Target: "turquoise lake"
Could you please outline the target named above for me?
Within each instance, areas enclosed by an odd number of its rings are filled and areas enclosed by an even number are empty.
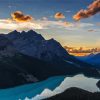
[[[55,89],[56,87],[60,85],[63,80],[64,80],[65,76],[55,76],[57,77],[53,77],[48,79],[44,81],[31,84],[21,86],[13,88],[5,89],[1,89],[0,92],[0,100],[19,100],[19,98],[22,100],[26,99],[24,98],[26,97],[31,98],[37,95],[38,94],[39,94],[46,88],[50,89],[51,90]]]

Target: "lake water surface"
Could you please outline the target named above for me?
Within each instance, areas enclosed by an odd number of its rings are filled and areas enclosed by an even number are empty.
[[[86,77],[85,76],[80,74],[81,75],[77,75],[73,77],[69,77],[61,76],[52,77],[44,81],[40,82],[27,85],[20,86],[18,87],[7,89],[1,89],[0,92],[0,100],[41,100],[41,99],[49,97],[60,93],[71,87],[78,87],[92,92],[96,92],[100,90],[99,89],[96,85],[96,83],[97,83],[99,79],[90,78]]]

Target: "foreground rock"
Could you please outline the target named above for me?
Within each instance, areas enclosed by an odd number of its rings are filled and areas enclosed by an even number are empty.
[[[100,81],[98,81],[97,85],[100,89]]]
[[[100,100],[100,93],[99,92],[95,93],[93,93],[77,88],[70,88],[68,89],[64,92],[62,93],[47,99],[44,100]]]

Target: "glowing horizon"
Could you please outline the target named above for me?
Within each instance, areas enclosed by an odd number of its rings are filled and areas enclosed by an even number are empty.
[[[59,1],[53,0],[42,0],[44,1],[38,0],[22,0],[24,1],[19,0],[15,1],[9,0],[5,0],[0,3],[0,33],[8,33],[14,30],[23,31],[23,30],[26,31],[32,29],[37,32],[41,34],[47,39],[53,38],[55,39],[63,45],[61,46],[66,46],[80,48],[78,47],[95,48],[100,48],[100,12],[100,0],[86,0],[84,1],[80,0],[74,1],[76,0],[63,0]],[[73,7],[74,5],[74,9]]]

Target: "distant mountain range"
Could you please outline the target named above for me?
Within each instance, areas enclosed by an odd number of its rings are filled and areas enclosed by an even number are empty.
[[[87,56],[79,57],[77,57],[81,60],[93,65],[100,69],[100,53],[96,53],[98,54],[91,54]]]
[[[100,73],[95,69],[93,65],[89,64],[79,60],[73,56],[69,55],[67,51],[55,40],[54,39],[46,40],[39,34],[32,30],[31,30],[27,32],[23,31],[24,32],[17,32],[16,30],[7,34],[0,34],[0,88],[6,88],[10,87],[24,84],[34,82],[41,81],[52,76],[63,75],[74,75],[80,73],[82,73],[88,76],[95,77],[99,77],[100,75]]]

